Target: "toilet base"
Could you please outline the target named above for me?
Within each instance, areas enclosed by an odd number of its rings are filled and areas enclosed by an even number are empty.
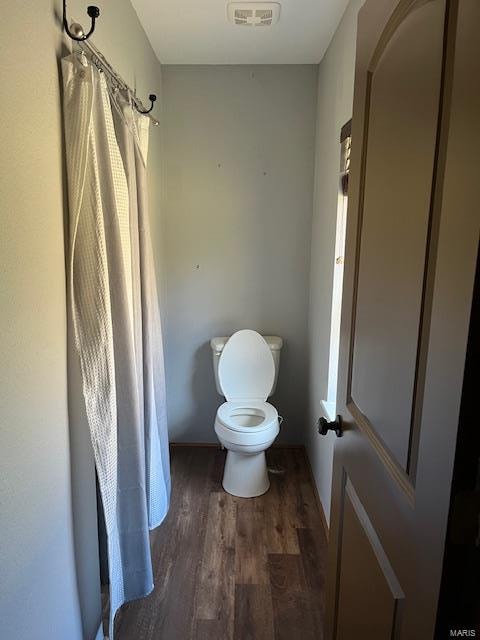
[[[266,462],[265,451],[253,454],[246,454],[236,451],[228,450],[226,459],[222,485],[226,492],[238,497],[248,498],[262,495],[269,489],[270,485]]]

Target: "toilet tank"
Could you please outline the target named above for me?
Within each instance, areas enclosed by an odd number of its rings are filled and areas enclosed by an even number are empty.
[[[263,336],[271,351],[273,357],[275,369],[275,375],[273,385],[268,397],[270,397],[275,391],[277,382],[280,358],[280,352],[283,345],[283,341],[281,337],[275,336]],[[219,394],[223,397],[218,378],[218,365],[221,353],[229,337],[216,337],[211,339],[210,343],[212,351],[213,364],[216,387]]]

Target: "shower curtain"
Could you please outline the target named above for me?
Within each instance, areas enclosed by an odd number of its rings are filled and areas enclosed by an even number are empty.
[[[86,410],[91,436],[105,521],[110,589],[110,638],[113,638],[114,615],[123,602],[147,595],[154,587],[148,531],[160,524],[167,513],[170,494],[170,477],[161,329],[148,218],[146,176],[149,119],[136,111],[127,92],[110,85],[105,76],[83,53],[74,53],[62,60],[65,129],[70,223],[69,291],[76,348],[79,356]]]

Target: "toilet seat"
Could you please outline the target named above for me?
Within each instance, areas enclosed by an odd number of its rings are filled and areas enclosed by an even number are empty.
[[[217,418],[222,425],[231,430],[242,433],[257,433],[269,428],[278,423],[278,412],[274,406],[265,401],[252,400],[248,401],[227,401],[218,408],[217,414]]]
[[[220,440],[228,449],[230,445],[240,446],[248,450],[248,448],[273,442],[279,431],[279,422],[277,410],[267,402],[253,400],[241,402],[226,402],[220,406],[217,412],[214,429]],[[251,421],[259,423],[250,425],[242,423],[253,417]]]
[[[274,363],[270,348],[263,337],[253,330],[240,330],[228,340],[221,354],[218,369],[219,383],[227,401],[218,408],[215,423],[215,430],[221,441],[247,448],[271,442],[279,432],[279,420],[276,408],[266,401],[274,381],[275,372]]]

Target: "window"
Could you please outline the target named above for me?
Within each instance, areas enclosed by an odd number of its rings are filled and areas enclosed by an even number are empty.
[[[351,120],[341,130],[340,178],[339,183],[337,209],[337,216],[333,273],[332,302],[329,357],[327,399],[322,404],[327,417],[333,421],[336,417],[336,403],[340,334],[340,328],[343,284],[344,258],[348,196],[348,182],[350,162],[351,136]]]

